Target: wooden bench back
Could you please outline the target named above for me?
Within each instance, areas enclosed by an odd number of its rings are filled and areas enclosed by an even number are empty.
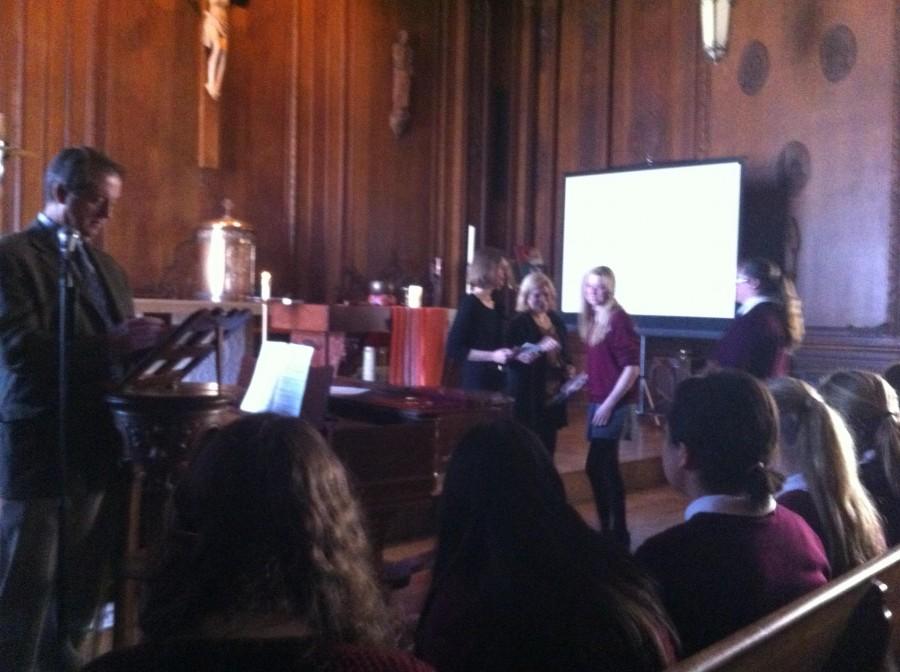
[[[900,657],[900,627],[896,622],[900,615],[900,545],[887,553],[713,645],[669,668],[668,672],[864,672],[871,670],[895,671]]]

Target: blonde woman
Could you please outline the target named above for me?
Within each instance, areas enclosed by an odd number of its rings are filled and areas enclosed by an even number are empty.
[[[769,387],[778,408],[780,429],[779,442],[781,448],[778,467],[787,477],[777,501],[804,518],[823,541],[834,576],[839,575],[885,552],[885,543],[878,512],[859,479],[852,438],[843,421],[811,386],[795,378],[780,378],[770,381]]]
[[[447,340],[447,355],[461,365],[461,385],[463,389],[474,390],[501,391],[504,383],[503,367],[514,353],[508,348],[503,347],[503,321],[492,294],[500,286],[502,257],[499,251],[488,248],[476,252],[467,272],[467,282],[474,287],[473,293],[463,296]]]
[[[829,375],[821,385],[821,392],[827,403],[842,415],[854,439],[861,480],[872,497],[882,517],[886,541],[889,547],[900,542],[900,428],[897,423],[900,416],[897,393],[879,374],[863,371],[840,371]]]
[[[552,282],[544,273],[534,272],[524,277],[518,293],[516,309],[517,313],[510,323],[507,333],[507,345],[521,350],[509,367],[509,392],[515,400],[515,413],[517,418],[537,434],[550,454],[555,452],[557,430],[567,424],[565,398],[560,394],[562,386],[572,372],[567,344],[567,329],[562,317],[556,310],[557,293]]]
[[[615,276],[610,268],[601,265],[585,274],[582,286],[583,294],[582,310],[579,317],[579,332],[587,347],[586,359],[587,387],[589,400],[587,437],[590,443],[586,469],[593,491],[601,530],[626,547],[630,545],[630,536],[626,525],[625,494],[618,461],[618,444],[626,419],[637,398],[636,382],[639,376],[639,340],[630,317],[615,300]]]

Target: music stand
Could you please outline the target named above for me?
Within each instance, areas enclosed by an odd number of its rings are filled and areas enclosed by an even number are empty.
[[[158,548],[174,488],[190,457],[190,452],[197,439],[209,429],[225,425],[237,416],[236,403],[238,388],[221,384],[223,345],[229,335],[243,326],[250,317],[250,311],[235,309],[227,312],[216,308],[196,311],[170,333],[159,346],[147,353],[125,377],[119,389],[107,396],[116,426],[123,439],[126,460],[131,463],[131,477],[129,489],[122,577],[117,595],[114,644],[117,648],[134,643],[137,626],[137,607],[141,581],[147,578],[150,560]],[[183,378],[209,356],[216,357],[216,381],[211,383],[184,382]]]

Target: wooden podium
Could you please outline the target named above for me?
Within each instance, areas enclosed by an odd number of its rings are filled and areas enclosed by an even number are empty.
[[[125,379],[119,389],[107,396],[116,426],[122,436],[126,461],[130,466],[130,477],[123,567],[117,591],[114,643],[117,648],[135,643],[137,630],[137,610],[140,582],[148,577],[152,555],[159,547],[174,488],[190,459],[190,451],[199,436],[209,429],[227,424],[236,416],[237,389],[217,381],[209,383],[184,383],[184,377],[209,357],[215,359],[217,375],[220,378],[223,346],[228,335],[243,328],[251,313],[240,310],[198,310],[170,333],[164,343],[143,358]]]

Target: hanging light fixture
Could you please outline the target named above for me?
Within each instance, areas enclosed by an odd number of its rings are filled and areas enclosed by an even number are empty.
[[[732,0],[699,0],[700,7],[701,31],[704,51],[713,62],[718,62],[725,55],[727,48],[730,13]]]

